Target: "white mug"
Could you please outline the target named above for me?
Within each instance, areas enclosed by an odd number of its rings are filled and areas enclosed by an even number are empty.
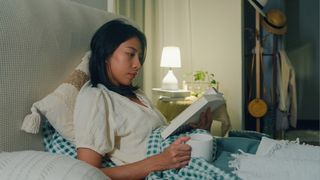
[[[188,136],[191,138],[185,143],[189,145],[190,145],[192,149],[191,152],[191,157],[198,157],[203,158],[209,162],[212,162],[213,152],[213,137],[209,134],[193,134]]]

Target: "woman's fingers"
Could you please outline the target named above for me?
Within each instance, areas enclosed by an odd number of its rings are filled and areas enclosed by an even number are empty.
[[[200,114],[199,121],[198,123],[190,123],[189,125],[193,128],[197,128],[201,129],[210,130],[213,119],[212,118],[212,113],[210,108],[207,108],[206,111],[205,111]]]
[[[190,161],[191,157],[192,156],[181,156],[180,158],[179,156],[178,162],[184,164],[186,164]]]
[[[191,151],[187,152],[188,151],[179,151],[181,152],[177,153],[177,155],[172,157],[171,159],[173,164],[175,164],[176,168],[180,168],[186,165],[187,165],[191,158]]]
[[[176,140],[172,143],[174,144],[183,144],[189,140],[191,138],[187,136],[183,136],[181,137],[180,137]]]
[[[210,108],[209,107],[206,111],[206,115],[207,117],[206,118],[208,122],[209,120],[209,122],[213,120],[212,117],[212,113]]]
[[[182,144],[184,145],[180,145],[177,149],[177,151],[181,156],[186,155],[191,155],[191,146],[186,144]]]
[[[205,127],[207,122],[207,117],[206,119],[207,115],[206,117],[206,112],[202,112],[200,118],[200,122],[199,126],[201,127]]]
[[[210,108],[208,108],[206,112],[206,127],[207,125],[206,129],[210,131],[213,119],[212,117],[212,113]]]
[[[190,139],[190,137],[184,136],[182,137],[181,137],[174,141],[169,147],[169,148],[171,151],[171,156],[174,157],[184,156],[188,155],[187,156],[191,154],[191,147],[188,145],[184,143]]]
[[[172,151],[172,156],[180,156],[191,155],[191,146],[190,146],[186,144],[180,144],[178,145],[171,145],[171,147],[170,147]]]
[[[188,164],[189,161],[191,157],[191,148],[189,145],[185,144],[186,141],[190,139],[190,137],[184,136],[179,138],[175,141],[165,150],[164,155],[167,157],[165,158],[169,161],[167,163],[173,168],[179,168],[183,167]]]
[[[193,128],[200,128],[204,125],[202,124],[205,124],[204,120],[205,122],[205,113],[203,112],[201,112],[199,119],[200,120],[196,123],[190,123],[189,126],[191,126]]]

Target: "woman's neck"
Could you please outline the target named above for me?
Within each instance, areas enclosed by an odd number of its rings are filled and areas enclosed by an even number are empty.
[[[128,97],[130,100],[140,105],[147,107],[137,96],[133,96],[135,97]]]

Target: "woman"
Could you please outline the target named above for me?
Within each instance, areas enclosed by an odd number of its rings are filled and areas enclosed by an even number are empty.
[[[165,121],[163,117],[152,105],[145,95],[136,87],[131,84],[140,69],[145,59],[146,47],[146,39],[144,34],[134,27],[120,20],[114,20],[105,24],[97,30],[91,41],[91,55],[89,64],[89,68],[91,79],[82,88],[77,98],[74,118],[77,154],[77,158],[86,162],[100,169],[108,176],[113,179],[141,179],[147,176],[151,172],[184,167],[190,161],[191,150],[190,146],[184,143],[190,139],[185,136],[179,138],[161,153],[147,158],[145,158],[147,140],[152,131],[164,125]],[[210,129],[212,121],[210,109],[203,113],[202,112],[199,125],[193,125],[194,128]],[[101,168],[101,160],[105,155],[109,158],[118,166],[109,168]]]

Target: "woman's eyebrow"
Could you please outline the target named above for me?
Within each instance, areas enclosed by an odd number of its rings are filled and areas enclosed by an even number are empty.
[[[135,51],[138,51],[135,47],[129,46],[125,48],[127,48]]]
[[[142,50],[138,49],[136,49],[136,48],[132,46],[129,46],[125,48],[135,51],[133,52],[136,52],[140,54],[142,53]]]

